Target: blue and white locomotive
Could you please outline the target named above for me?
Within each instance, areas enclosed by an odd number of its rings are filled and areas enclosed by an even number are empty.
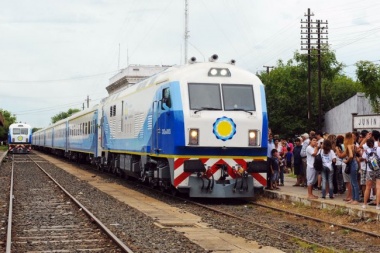
[[[138,178],[154,186],[187,193],[192,197],[235,198],[253,196],[254,187],[263,187],[266,183],[266,165],[268,122],[264,86],[255,75],[232,64],[214,62],[218,57],[214,55],[212,62],[198,63],[194,60],[188,65],[171,67],[134,85],[111,94],[98,105],[76,114],[49,127],[36,132],[34,138],[34,145],[50,149],[55,152],[60,152],[73,159],[87,159],[101,168],[117,173]]]
[[[32,138],[32,129],[30,125],[23,123],[14,123],[9,126],[8,137],[8,152],[11,153],[24,153],[22,154],[29,153],[31,150]]]

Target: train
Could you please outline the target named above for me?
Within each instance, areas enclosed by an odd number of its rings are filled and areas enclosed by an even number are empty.
[[[8,152],[10,153],[25,154],[30,153],[30,152],[32,148],[32,127],[29,125],[25,123],[14,123],[9,126],[8,137]]]
[[[118,174],[124,177],[136,178],[154,187],[173,192],[180,192],[194,198],[240,198],[253,197],[255,190],[266,186],[266,167],[268,135],[268,119],[264,86],[258,77],[250,72],[236,66],[233,60],[227,63],[217,62],[217,55],[213,55],[208,62],[199,62],[193,57],[188,64],[170,67],[133,85],[121,89],[104,98],[96,105],[57,122],[33,134],[33,147],[67,157],[74,161],[84,161],[94,164],[96,168]]]

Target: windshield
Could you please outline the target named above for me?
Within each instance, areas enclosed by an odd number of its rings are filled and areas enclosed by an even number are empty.
[[[254,98],[253,89],[252,85],[247,85],[227,84],[222,84],[223,97],[224,103],[224,109],[227,110],[236,110],[255,111],[255,103]]]
[[[18,134],[27,135],[28,133],[28,128],[14,128],[13,130],[13,134]]]
[[[219,84],[211,84],[193,83],[189,83],[189,89],[190,109],[193,110],[200,110],[204,109],[209,110],[220,110],[222,109],[220,92],[220,88]]]

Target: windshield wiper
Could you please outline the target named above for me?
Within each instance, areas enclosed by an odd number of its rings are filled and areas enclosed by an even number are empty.
[[[252,115],[254,114],[250,111],[246,110],[242,108],[235,108],[231,110],[238,111],[243,111],[249,113],[251,115]]]
[[[220,108],[210,107],[202,107],[194,111],[194,115],[195,114],[200,111],[207,110],[222,110]]]

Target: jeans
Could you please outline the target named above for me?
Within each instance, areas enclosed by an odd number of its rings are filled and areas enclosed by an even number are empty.
[[[280,168],[279,178],[280,184],[284,184],[284,168],[286,167],[282,166]]]
[[[350,167],[350,175],[352,190],[353,200],[355,201],[359,201],[359,188],[357,175],[358,169],[358,164],[356,160],[354,159],[349,163]]]
[[[343,180],[342,167],[342,165],[338,165],[336,166],[337,168],[337,189],[338,193],[343,194],[345,191],[345,184]]]
[[[333,189],[334,191],[333,182],[333,178],[334,170],[331,170],[327,167],[323,166],[323,169],[321,174],[322,178],[322,197],[325,197],[326,195],[326,184],[328,181],[329,191],[329,197],[332,198],[333,196]]]

